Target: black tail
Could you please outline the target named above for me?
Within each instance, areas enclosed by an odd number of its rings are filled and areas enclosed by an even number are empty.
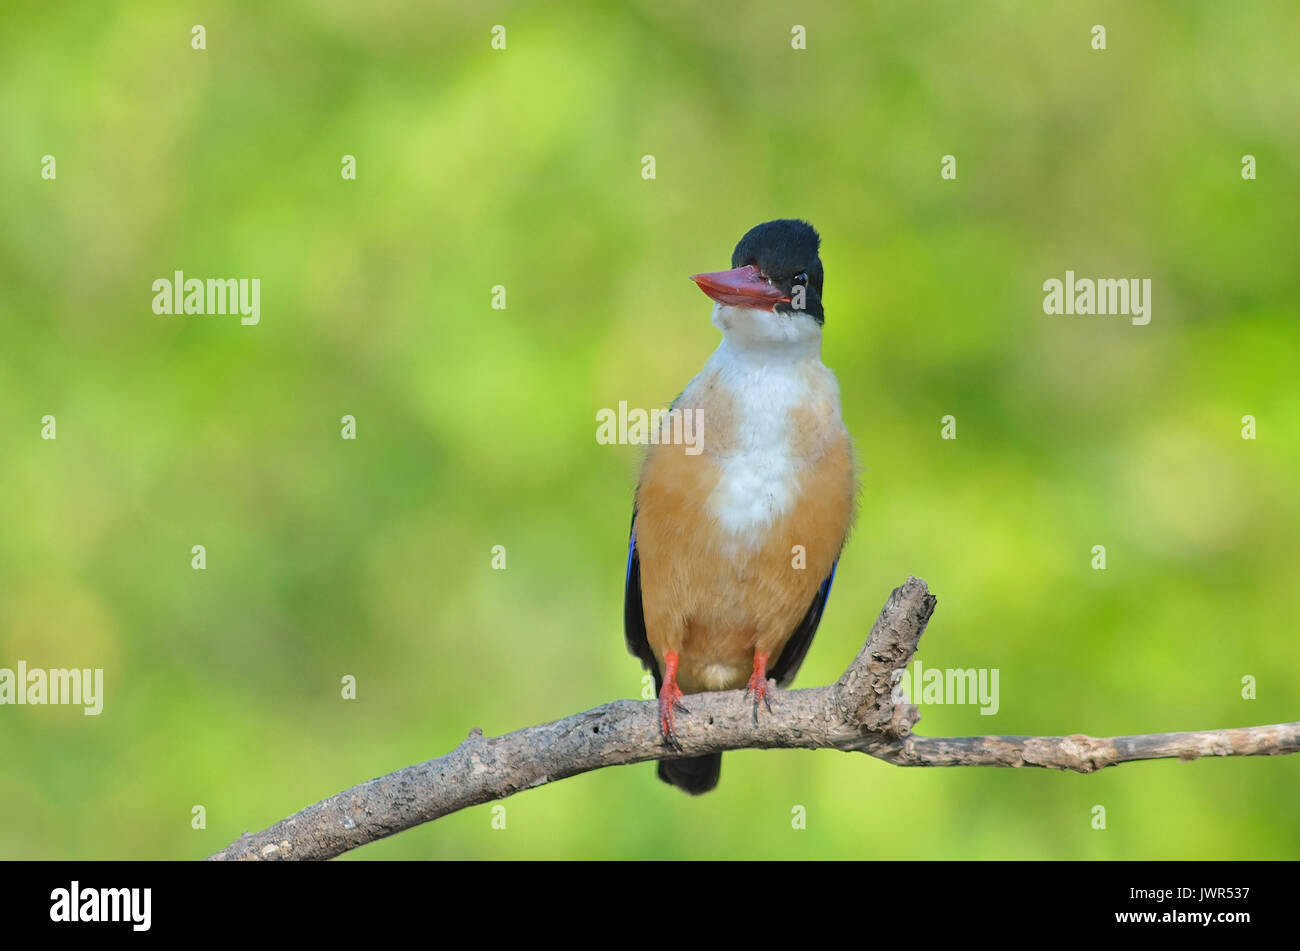
[[[697,757],[659,761],[657,770],[659,779],[692,795],[698,795],[714,789],[719,781],[722,753],[715,753]]]

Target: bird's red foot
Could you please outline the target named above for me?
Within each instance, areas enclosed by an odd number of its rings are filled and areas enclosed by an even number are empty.
[[[679,654],[674,651],[666,651],[664,657],[665,667],[663,680],[659,695],[659,712],[661,732],[666,743],[678,751],[683,750],[675,734],[674,720],[674,708],[689,715],[689,710],[679,701],[683,694],[675,679],[679,663]]]
[[[752,692],[754,696],[754,720],[757,725],[758,718],[758,707],[760,698],[770,714],[772,712],[771,699],[771,689],[766,672],[766,666],[769,654],[757,653],[754,655],[753,672],[746,688],[746,697]]]

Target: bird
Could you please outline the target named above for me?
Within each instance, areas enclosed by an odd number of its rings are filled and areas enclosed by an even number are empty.
[[[716,349],[672,404],[658,439],[650,438],[635,490],[625,582],[624,627],[628,650],[654,675],[662,741],[679,752],[675,714],[690,715],[682,696],[745,686],[758,721],[760,700],[771,713],[772,681],[783,688],[794,678],[817,631],[856,511],[858,478],[854,445],[843,419],[838,380],[822,361],[824,275],[818,233],[806,220],[778,218],[752,227],[735,246],[729,270],[692,275],[692,280],[714,302],[710,321],[723,335]],[[718,786],[722,753],[658,760],[658,778],[691,794],[705,793]],[[696,414],[697,446],[673,443],[668,420],[676,412]]]

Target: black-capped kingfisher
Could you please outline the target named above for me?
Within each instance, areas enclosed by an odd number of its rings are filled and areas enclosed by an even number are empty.
[[[748,687],[757,717],[760,700],[771,709],[769,678],[782,687],[794,679],[818,626],[855,510],[856,474],[852,442],[843,421],[837,379],[821,360],[823,271],[818,232],[803,220],[775,220],[755,226],[735,246],[731,270],[693,275],[692,280],[715,302],[711,322],[723,333],[720,345],[671,407],[696,414],[701,439],[691,448],[662,439],[651,447],[641,469],[633,512],[625,590],[625,632],[629,649],[655,676],[663,740],[679,750],[674,721],[684,694]],[[721,753],[658,762],[659,778],[695,795],[718,785]]]

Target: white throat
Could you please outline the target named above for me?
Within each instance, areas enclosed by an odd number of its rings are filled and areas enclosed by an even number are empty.
[[[765,360],[796,361],[813,357],[820,359],[822,331],[816,320],[804,314],[784,314],[773,311],[715,303],[710,322],[723,333],[724,343],[738,356],[753,355]]]
[[[793,410],[831,396],[836,418],[829,431],[843,427],[838,418],[838,385],[820,360],[821,328],[812,318],[717,305],[712,320],[724,332],[722,341],[688,391],[697,383],[720,388],[735,411],[727,433],[714,435],[714,459],[722,472],[708,504],[728,540],[729,556],[742,559],[758,550],[766,539],[766,530],[797,501],[803,468],[810,462],[794,452]]]

